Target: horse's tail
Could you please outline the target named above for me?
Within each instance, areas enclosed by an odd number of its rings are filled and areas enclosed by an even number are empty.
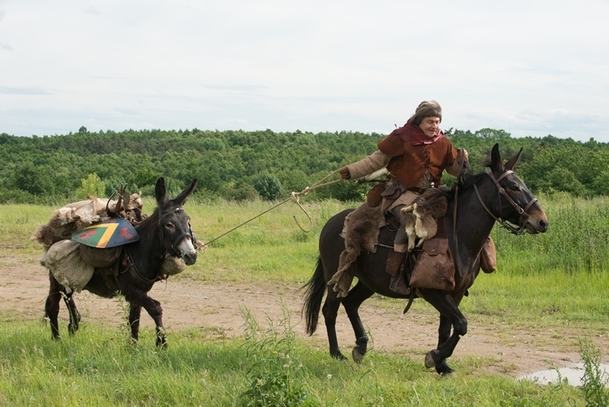
[[[306,326],[306,333],[311,336],[317,328],[320,310],[323,297],[326,290],[326,282],[324,278],[324,269],[321,261],[321,257],[318,257],[317,265],[314,273],[310,280],[302,287],[306,289],[306,295],[303,307],[303,312],[305,316]]]

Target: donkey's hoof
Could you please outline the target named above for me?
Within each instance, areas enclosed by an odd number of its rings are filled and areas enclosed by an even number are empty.
[[[355,362],[359,364],[360,363],[362,362],[364,357],[364,353],[361,353],[359,349],[359,347],[354,347],[352,350],[352,357]]]
[[[426,357],[425,358],[425,367],[427,368],[431,368],[435,366],[439,359],[439,351],[436,349],[427,353]]]

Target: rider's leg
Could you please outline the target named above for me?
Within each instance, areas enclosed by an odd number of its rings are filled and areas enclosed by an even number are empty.
[[[399,294],[408,295],[410,291],[409,288],[404,280],[403,274],[400,269],[402,265],[407,247],[407,238],[405,230],[405,225],[404,218],[400,211],[403,205],[399,205],[392,209],[392,212],[400,222],[400,226],[396,234],[394,241],[394,249],[388,256],[386,266],[386,272],[392,276],[389,289]]]

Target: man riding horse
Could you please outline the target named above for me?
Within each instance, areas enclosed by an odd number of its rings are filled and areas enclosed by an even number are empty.
[[[373,206],[381,204],[381,212],[392,214],[400,225],[394,240],[393,251],[389,254],[386,264],[386,272],[391,275],[390,289],[399,294],[409,295],[409,288],[400,271],[408,245],[408,239],[406,231],[406,221],[402,209],[412,204],[425,189],[439,185],[444,170],[456,177],[468,162],[468,152],[464,149],[456,150],[440,129],[442,114],[441,106],[435,101],[422,101],[403,127],[396,129],[378,143],[378,150],[364,159],[339,169],[341,179],[356,179],[386,167],[391,176],[384,188],[373,188],[368,197],[368,205]],[[333,278],[328,284],[334,284],[339,297],[345,297],[350,286],[339,282],[341,276],[337,274],[337,278]],[[490,264],[494,264],[494,247],[490,238],[483,252],[491,252]],[[345,270],[349,265],[341,264],[338,270]]]

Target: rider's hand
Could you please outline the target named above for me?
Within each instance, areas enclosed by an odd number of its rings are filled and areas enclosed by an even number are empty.
[[[465,161],[469,161],[469,155],[467,150],[463,148],[459,148],[458,150],[461,162]]]
[[[349,170],[347,167],[342,167],[344,168],[339,169],[339,171],[341,179],[342,180],[350,179],[351,177]]]

